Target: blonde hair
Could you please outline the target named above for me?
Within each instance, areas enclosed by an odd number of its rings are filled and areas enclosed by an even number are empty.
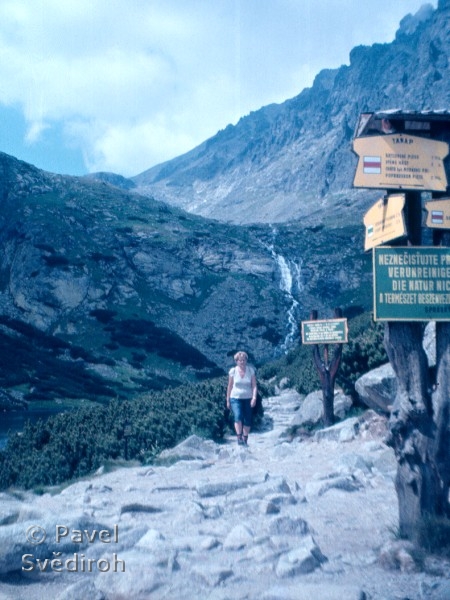
[[[244,358],[244,359],[248,360],[248,355],[246,352],[242,351],[238,351],[234,356],[234,360],[236,361],[240,358]]]

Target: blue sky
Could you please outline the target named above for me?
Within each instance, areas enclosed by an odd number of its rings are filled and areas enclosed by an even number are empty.
[[[239,118],[270,103],[278,103],[295,96],[312,84],[315,76],[322,68],[335,68],[349,63],[349,52],[355,45],[392,42],[403,16],[416,13],[424,3],[436,8],[437,1],[410,0],[180,0],[0,0],[0,150],[47,171],[75,175],[98,171],[111,171],[127,176],[137,175],[148,168],[186,152]]]

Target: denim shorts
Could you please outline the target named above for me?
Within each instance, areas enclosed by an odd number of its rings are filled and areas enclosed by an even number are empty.
[[[252,415],[251,398],[246,399],[242,399],[230,398],[230,402],[234,417],[234,422],[242,422],[245,427],[250,427],[252,423]]]

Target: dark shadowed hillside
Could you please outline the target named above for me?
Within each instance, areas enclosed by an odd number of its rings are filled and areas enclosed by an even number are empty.
[[[107,399],[223,373],[237,347],[246,347],[258,364],[277,356],[298,337],[298,320],[313,308],[324,309],[338,301],[353,310],[368,305],[370,294],[368,287],[369,259],[362,255],[361,233],[356,227],[340,228],[330,237],[328,232],[303,228],[295,224],[274,229],[269,226],[241,227],[204,219],[112,185],[87,178],[66,177],[47,173],[0,153],[0,243],[2,251],[0,287],[0,386],[23,400],[70,398]]]

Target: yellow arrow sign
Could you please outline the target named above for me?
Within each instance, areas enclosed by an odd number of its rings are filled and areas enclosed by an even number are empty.
[[[367,211],[364,217],[364,224],[366,228],[365,243],[365,249],[366,251],[389,241],[402,237],[406,235],[406,231],[403,214],[403,210],[405,203],[405,194],[394,194],[381,199]]]
[[[425,208],[428,212],[426,223],[426,227],[433,228],[450,229],[450,198],[445,198],[445,199],[429,201],[425,203]]]
[[[376,188],[395,190],[417,190],[446,191],[447,181],[443,161],[449,151],[449,145],[445,142],[400,133],[381,136],[368,136],[355,139],[353,143],[353,149],[359,158],[353,184],[355,187]]]

